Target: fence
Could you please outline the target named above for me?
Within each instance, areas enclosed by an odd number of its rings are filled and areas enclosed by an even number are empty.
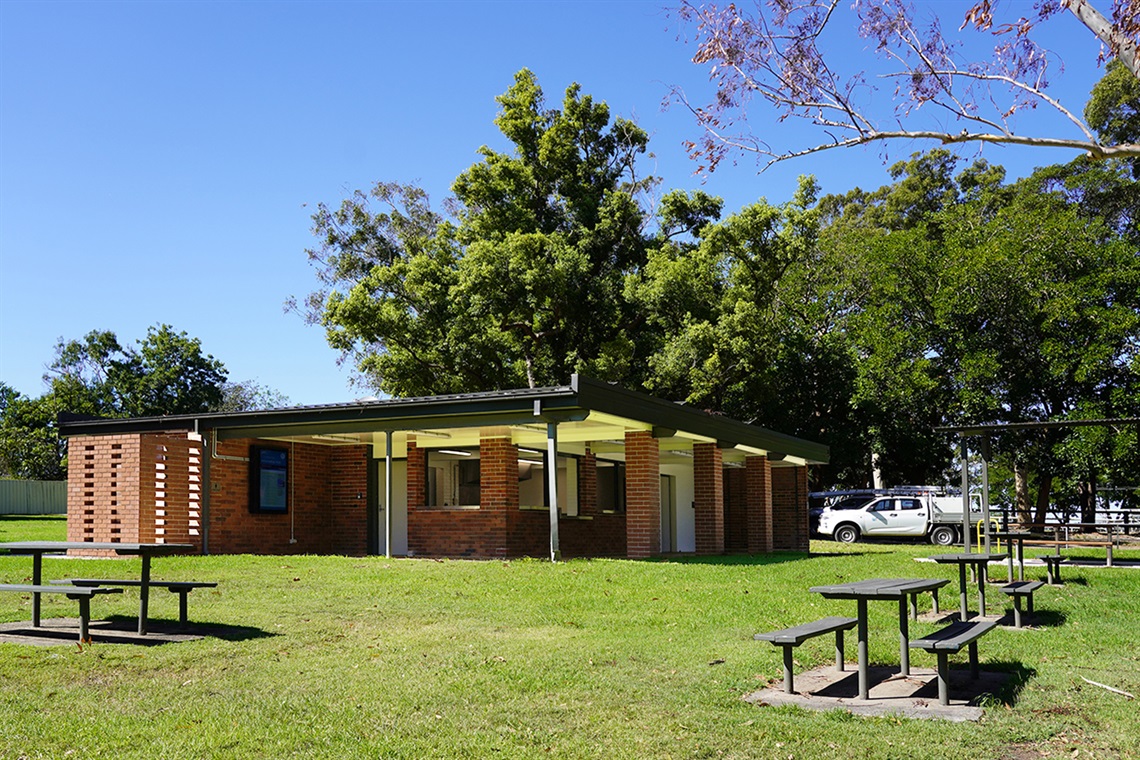
[[[0,480],[0,515],[32,515],[67,514],[67,481],[58,481]]]

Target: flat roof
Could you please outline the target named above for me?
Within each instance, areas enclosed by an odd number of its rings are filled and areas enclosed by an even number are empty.
[[[806,464],[827,464],[830,452],[825,445],[622,388],[615,385],[575,374],[568,385],[538,388],[492,391],[424,397],[365,400],[335,404],[239,412],[207,412],[199,414],[117,419],[93,419],[61,414],[59,424],[61,434],[67,437],[184,430],[216,432],[219,439],[346,435],[391,432],[414,433],[418,430],[516,426],[559,423],[560,438],[564,424],[605,437],[607,430],[633,429],[650,430],[659,438],[681,437],[694,441],[717,442],[722,448],[766,455],[774,461],[786,460]]]

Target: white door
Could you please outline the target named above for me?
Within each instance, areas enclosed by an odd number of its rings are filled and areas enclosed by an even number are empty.
[[[660,475],[660,484],[661,514],[660,518],[661,536],[661,552],[677,552],[676,529],[676,515],[674,477],[667,475]]]
[[[375,461],[378,468],[377,486],[378,512],[377,528],[378,536],[377,546],[379,555],[387,554],[386,537],[386,528],[387,510],[391,507],[392,554],[396,556],[406,556],[408,546],[407,525],[406,460],[393,460],[393,484],[392,505],[387,504],[387,497],[385,461],[381,459]]]

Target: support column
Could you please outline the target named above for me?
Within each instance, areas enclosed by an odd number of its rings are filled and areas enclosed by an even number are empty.
[[[769,553],[773,550],[772,529],[772,510],[771,465],[765,456],[750,456],[745,459],[746,499],[746,514],[748,553]]]
[[[517,516],[519,504],[518,448],[509,437],[480,438],[480,509],[478,513],[488,554],[494,557],[507,557],[516,555],[519,550],[513,543],[509,526],[512,516]]]
[[[561,554],[559,542],[559,521],[560,505],[557,484],[557,448],[557,424],[550,421],[547,425],[546,482],[548,493],[550,529],[550,558],[553,563],[561,560]]]
[[[407,461],[406,492],[408,510],[421,509],[425,506],[426,490],[426,451],[419,448],[415,442],[409,441],[407,445],[406,463]]]
[[[385,450],[385,494],[384,498],[385,508],[385,522],[384,526],[385,536],[385,553],[387,558],[392,558],[392,507],[394,499],[393,476],[393,432],[388,430],[385,434],[386,443]]]
[[[697,554],[711,555],[722,554],[725,550],[725,524],[723,466],[723,454],[715,443],[698,443],[693,446],[695,528],[695,549]]]
[[[645,558],[659,553],[661,540],[660,521],[660,474],[658,442],[649,431],[626,432],[625,439],[626,467],[626,512],[627,556],[631,558]]]

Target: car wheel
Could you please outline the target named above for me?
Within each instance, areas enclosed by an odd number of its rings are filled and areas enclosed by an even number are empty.
[[[855,543],[859,538],[859,531],[854,525],[842,525],[835,530],[833,535],[836,540],[842,543]]]
[[[957,543],[957,533],[954,528],[946,526],[939,526],[932,531],[930,539],[933,544],[943,546],[949,546]]]

